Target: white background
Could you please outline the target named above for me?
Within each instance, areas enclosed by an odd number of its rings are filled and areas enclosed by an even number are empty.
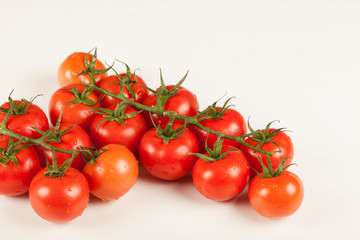
[[[29,98],[42,93],[35,103],[47,111],[47,104],[52,93],[58,88],[57,67],[73,51],[87,51],[97,46],[99,58],[109,63],[115,58],[128,63],[133,69],[140,68],[139,75],[153,88],[158,87],[160,66],[167,83],[174,84],[190,69],[189,76],[184,86],[196,93],[202,109],[226,93],[228,97],[237,96],[232,102],[245,118],[250,118],[254,128],[262,128],[272,120],[280,120],[276,127],[287,127],[295,146],[295,161],[299,164],[290,168],[304,181],[305,197],[301,208],[293,216],[279,220],[266,219],[255,212],[249,204],[245,192],[234,200],[223,203],[214,202],[205,198],[197,192],[189,178],[173,182],[157,181],[141,171],[138,182],[129,193],[117,201],[103,202],[92,199],[82,216],[67,224],[54,224],[43,220],[34,213],[26,196],[11,198],[0,196],[0,213],[1,239],[103,239],[113,237],[120,239],[303,239],[360,239],[359,121],[360,59],[360,2],[354,0],[300,1],[139,1],[66,1],[1,1],[0,16],[0,101],[5,102],[10,92],[14,88],[13,98]],[[117,65],[118,71],[124,71],[123,66]]]

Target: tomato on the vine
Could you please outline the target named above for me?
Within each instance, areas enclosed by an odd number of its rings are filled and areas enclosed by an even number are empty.
[[[52,94],[49,104],[49,113],[50,119],[52,124],[55,125],[59,118],[61,113],[61,123],[66,123],[73,124],[78,123],[83,129],[88,130],[92,121],[97,115],[96,113],[92,112],[92,109],[100,107],[99,98],[95,92],[91,92],[85,96],[83,96],[86,86],[79,84],[71,84],[73,85],[68,85],[59,89]]]
[[[191,170],[197,157],[188,153],[198,153],[198,144],[195,135],[187,128],[184,129],[183,135],[175,139],[171,139],[166,143],[163,138],[157,136],[157,128],[152,128],[145,133],[140,142],[139,149],[140,161],[148,172],[154,177],[165,180],[174,180],[179,179],[187,175]],[[173,124],[171,128],[174,130],[178,129],[182,126],[178,124]],[[164,128],[163,124],[160,128]]]
[[[100,114],[92,121],[89,132],[92,141],[96,148],[100,148],[108,144],[120,144],[125,146],[131,150],[134,154],[138,152],[139,144],[141,138],[147,130],[146,123],[141,114],[137,114],[139,112],[137,110],[127,105],[123,113],[119,113],[116,117],[118,109],[116,104],[109,107],[108,110],[111,110],[111,116]],[[125,116],[123,115],[128,115],[130,114],[129,118],[121,118]],[[135,114],[137,115],[133,116],[131,114]],[[102,112],[105,114],[107,112]]]
[[[58,70],[58,81],[60,86],[63,87],[67,85],[74,84],[79,82],[90,83],[91,79],[88,73],[79,74],[87,70],[85,63],[85,58],[90,65],[94,57],[92,54],[83,52],[74,52],[67,57],[61,64]],[[98,70],[104,70],[105,68],[104,64],[97,59],[93,67]],[[95,83],[107,76],[107,72],[102,73],[94,75],[95,79]]]
[[[29,197],[31,205],[34,210],[39,216],[48,221],[55,222],[67,222],[72,220],[81,215],[87,206],[89,199],[89,188],[87,180],[82,173],[75,169],[70,167],[63,176],[55,177],[45,176],[44,173],[48,171],[48,167],[43,169],[35,175],[30,185],[29,193]]]
[[[80,127],[76,125],[65,124],[61,124],[58,133],[56,133],[56,126],[50,130],[56,134],[50,139],[45,139],[45,143],[60,149],[67,150],[77,150],[82,148],[92,148],[92,143],[88,134]],[[53,161],[53,156],[52,151],[48,150],[43,147],[38,147],[39,151],[38,151],[42,167],[47,167],[46,161],[48,160],[51,165]],[[82,154],[79,153],[74,159],[71,166],[81,171],[86,162],[85,161]],[[55,154],[58,166],[64,163],[72,155],[70,154],[56,151]]]
[[[8,147],[9,143],[8,141],[0,141],[0,162],[1,160],[0,169],[0,195],[12,196],[16,196],[21,195],[27,193],[29,189],[30,183],[35,174],[41,170],[40,160],[36,151],[33,146],[28,146],[24,148],[24,144],[19,144],[9,153]],[[16,158],[17,164],[11,160],[11,154]],[[6,151],[6,157],[1,152],[2,150]],[[6,164],[4,164],[2,160],[5,160]]]
[[[199,157],[195,164],[192,173],[193,183],[198,191],[207,198],[217,201],[226,201],[234,198],[242,192],[248,182],[250,174],[250,170],[248,162],[241,150],[229,145],[223,145],[221,151],[222,154],[231,151],[224,157],[220,159],[212,161],[206,161]],[[209,156],[209,153],[205,153],[205,156]]]
[[[90,190],[91,194],[105,201],[117,199],[125,194],[133,187],[137,180],[138,174],[138,163],[133,153],[129,149],[124,146],[116,144],[110,144],[103,147],[100,151],[99,155],[94,162],[87,163],[84,167],[82,171],[89,183]]]
[[[215,131],[223,133],[230,136],[240,136],[247,133],[247,128],[245,120],[241,114],[237,111],[233,109],[227,108],[224,112],[217,117],[200,120],[199,123],[208,128]],[[211,148],[212,148],[217,139],[217,136],[199,128],[195,126],[192,126],[191,129],[198,139],[200,152],[205,153],[205,143]],[[224,144],[233,146],[237,148],[241,147],[240,143],[234,140],[224,139]],[[221,113],[222,107],[216,107],[216,112]]]
[[[197,100],[194,94],[185,88],[180,86],[179,85],[176,95],[172,96],[166,101],[164,106],[164,110],[174,111],[183,116],[195,116],[197,113],[197,109],[199,108]],[[157,96],[152,93],[145,98],[142,103],[147,106],[155,106],[157,102]],[[151,115],[156,125],[162,124],[166,124],[170,119],[166,117],[162,117],[155,114],[151,114]],[[148,128],[153,128],[154,124],[152,122],[150,116],[148,112],[142,112],[143,116],[147,123]],[[170,90],[176,86],[170,85],[165,87]],[[179,120],[175,120],[175,123],[182,124],[183,122]]]
[[[143,79],[136,75],[137,79],[137,83],[134,74],[131,74],[131,78],[127,80],[133,82],[130,86],[133,90],[136,101],[140,103],[147,97],[149,93],[145,86],[146,86],[146,84],[143,80]],[[111,75],[103,79],[98,82],[97,86],[108,91],[112,93],[117,94],[120,92],[122,83],[119,79],[119,77],[115,75]],[[104,95],[103,99],[102,100],[102,104],[104,107],[108,107],[121,101],[122,100],[112,97],[108,95]],[[128,89],[124,86],[123,89],[123,93],[125,97],[133,101],[135,101],[134,100],[131,94]],[[122,78],[128,77],[126,72],[118,75]]]
[[[281,160],[286,160],[284,166],[291,164],[293,160],[294,150],[293,144],[289,136],[285,133],[276,129],[267,128],[262,130],[262,134],[256,134],[244,140],[249,145],[256,147],[260,142],[260,149],[265,150],[263,151],[273,152],[273,154],[270,158],[272,164],[272,168],[275,170],[279,165]],[[254,150],[247,146],[242,145],[241,149],[244,153],[249,162],[251,168],[255,169],[257,171],[251,170],[251,175],[253,176],[258,172],[262,172],[262,167],[259,161],[260,158],[267,168],[268,164],[267,156],[264,154]]]
[[[275,177],[271,177],[267,178],[257,175],[252,179],[249,185],[248,192],[249,199],[250,203],[255,210],[263,216],[270,218],[279,218],[286,217],[293,214],[300,207],[303,200],[304,194],[304,189],[303,184],[299,177],[293,173],[288,171],[284,171],[279,175]]]
[[[49,122],[47,117],[43,110],[32,102],[29,102],[23,99],[22,101],[18,100],[10,101],[5,103],[0,106],[0,123],[2,123],[8,110],[9,112],[12,107],[12,113],[9,117],[6,122],[6,128],[14,132],[27,137],[34,139],[38,138],[42,136],[36,129],[43,131],[49,130]],[[2,140],[8,140],[10,137],[3,135],[1,137]]]

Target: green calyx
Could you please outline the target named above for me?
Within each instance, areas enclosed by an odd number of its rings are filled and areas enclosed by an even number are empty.
[[[56,155],[54,149],[52,152],[53,157],[52,164],[51,166],[48,160],[48,158],[46,155],[46,160],[48,171],[44,172],[44,175],[50,177],[63,177],[66,172],[70,166],[77,154],[78,153],[73,153],[71,157],[69,158],[59,167],[57,165]]]
[[[125,114],[125,112],[127,105],[122,102],[119,102],[116,106],[115,110],[113,111],[109,109],[103,108],[94,108],[93,107],[92,112],[103,115],[105,118],[100,121],[96,128],[96,132],[97,131],[99,127],[103,122],[108,121],[115,121],[120,124],[123,125],[127,123],[124,120],[134,117],[142,111],[127,113],[129,114]]]
[[[103,152],[108,150],[109,149],[102,148],[99,150],[95,149],[97,148],[82,147],[81,149],[81,153],[86,163],[95,164],[97,159]]]
[[[68,105],[75,104],[81,104],[79,103],[89,106],[94,106],[98,104],[101,100],[101,98],[99,98],[96,102],[89,98],[88,99],[89,94],[93,91],[92,88],[93,87],[86,87],[84,91],[82,93],[75,87],[70,88],[72,89],[61,89],[59,90],[66,91],[67,91],[73,94],[75,98],[75,99],[71,101],[64,105],[64,107]]]
[[[257,171],[256,169],[252,168],[256,173],[258,175],[263,178],[273,178],[278,176],[282,174],[286,169],[292,165],[298,165],[294,163],[284,166],[286,161],[289,158],[281,159],[280,157],[280,162],[278,167],[274,170],[272,166],[272,163],[269,155],[266,155],[267,159],[268,166],[265,165],[262,160],[261,157],[257,157],[260,164],[261,164],[262,168],[262,174]]]
[[[18,153],[25,148],[33,144],[25,144],[21,146],[18,146],[23,142],[21,141],[14,142],[13,140],[15,139],[11,138],[10,137],[7,148],[0,148],[0,152],[2,155],[0,158],[0,164],[5,167],[6,167],[8,162],[13,162],[17,168],[18,162],[18,158],[17,160],[16,154]]]
[[[186,122],[180,127],[176,129],[173,130],[174,116],[170,116],[170,121],[168,121],[165,127],[165,129],[163,129],[159,126],[156,126],[156,125],[153,120],[151,115],[150,113],[150,118],[154,125],[156,129],[156,136],[162,139],[164,144],[168,144],[170,142],[169,141],[177,139],[183,136],[185,132],[187,124]]]
[[[212,150],[207,144],[207,139],[205,142],[205,148],[208,155],[203,154],[199,153],[188,153],[194,155],[208,162],[214,162],[222,159],[226,157],[230,152],[235,152],[240,150],[238,149],[230,149],[229,151],[222,153],[222,148],[224,139],[220,135],[217,139],[217,140],[214,144]]]
[[[282,132],[287,128],[279,128],[270,133],[269,132],[271,124],[275,122],[276,120],[271,122],[265,127],[264,131],[254,131],[254,130],[251,126],[248,119],[248,128],[251,134],[252,135],[247,137],[252,140],[258,142],[256,148],[260,148],[264,143],[272,143],[276,145],[279,149],[280,152],[281,150],[278,144],[274,141],[271,140],[279,133]]]
[[[30,101],[27,100],[23,98],[18,105],[11,97],[11,95],[13,92],[12,90],[9,96],[8,99],[10,106],[10,108],[4,108],[0,107],[0,112],[1,112],[10,116],[11,115],[15,116],[19,115],[23,115],[27,113],[34,100],[39,96],[43,96],[40,94],[30,99]]]
[[[217,104],[221,99],[221,98],[213,103],[213,104],[207,107],[204,111],[200,112],[201,118],[200,116],[199,121],[207,119],[213,119],[217,120],[223,117],[223,116],[228,108],[229,108],[235,105],[228,105],[229,101],[235,97],[230,97],[232,98],[227,99],[223,106],[218,110],[217,108]]]
[[[78,76],[83,74],[87,74],[90,76],[91,80],[91,81],[90,85],[95,86],[95,75],[103,74],[111,69],[113,65],[105,69],[96,69],[97,53],[97,49],[96,47],[93,56],[89,62],[88,58],[89,54],[93,51],[93,49],[87,53],[84,60],[85,70],[79,73]]]

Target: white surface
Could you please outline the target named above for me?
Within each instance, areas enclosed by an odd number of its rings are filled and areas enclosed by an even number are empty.
[[[290,135],[295,145],[295,161],[299,165],[290,169],[301,177],[305,186],[305,197],[302,207],[291,217],[280,220],[269,220],[258,215],[250,206],[244,194],[232,201],[219,203],[208,200],[197,192],[189,178],[176,182],[161,182],[142,173],[134,188],[120,200],[105,203],[92,199],[82,216],[67,224],[55,224],[44,221],[34,213],[26,196],[14,198],[0,196],[0,213],[1,239],[50,239],[99,239],[103,237],[123,239],[306,239],[360,239],[360,205],[359,150],[360,30],[360,1],[333,0],[323,1],[155,1],[35,1],[2,1],[0,13],[1,78],[0,101],[5,102],[11,90],[15,89],[14,98],[29,98],[41,92],[44,96],[35,102],[46,110],[50,96],[58,87],[56,76],[58,66],[66,56],[75,51],[87,51],[97,46],[100,59],[110,63],[116,58],[126,62],[134,69],[141,68],[139,75],[152,87],[157,87],[159,82],[159,67],[163,70],[165,81],[170,84],[176,83],[190,68],[190,73],[184,86],[196,93],[202,107],[206,107],[227,92],[227,96],[237,96],[232,102],[247,119],[250,115],[254,128],[261,128],[274,119],[282,120],[277,126],[285,126],[293,131]],[[125,70],[119,64],[118,70]]]

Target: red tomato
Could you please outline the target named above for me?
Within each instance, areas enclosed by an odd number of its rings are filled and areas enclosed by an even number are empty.
[[[237,111],[233,109],[228,108],[222,117],[218,119],[206,119],[199,122],[201,124],[206,127],[215,131],[223,133],[230,136],[240,136],[247,133],[247,128],[245,120],[241,114]],[[192,126],[191,129],[198,139],[200,152],[202,153],[206,152],[205,147],[205,141],[209,147],[212,148],[218,137],[216,135],[210,134],[208,132],[194,126]],[[233,140],[224,139],[224,144],[233,146],[237,148],[241,148],[241,144]],[[216,110],[219,111],[222,107],[216,107]]]
[[[89,183],[91,194],[105,201],[110,200],[118,199],[130,190],[136,183],[138,175],[138,163],[133,153],[124,146],[116,144],[110,144],[103,147],[104,151],[99,155],[94,164],[92,163],[87,163],[83,169],[83,173],[88,181]]]
[[[48,119],[46,115],[42,109],[35,104],[31,103],[26,113],[15,115],[10,115],[6,123],[6,127],[10,130],[21,135],[34,139],[41,137],[41,134],[34,129],[35,128],[39,129],[46,132],[49,128],[49,124]],[[5,119],[6,114],[0,111],[0,124]],[[5,108],[10,109],[10,103],[6,102],[0,106],[1,108]],[[9,136],[1,136],[2,140],[9,140]],[[19,106],[21,103],[21,101],[15,100],[14,102]],[[27,102],[24,106],[28,106]]]
[[[90,83],[90,77],[88,74],[84,74],[78,75],[79,74],[86,69],[85,64],[85,58],[88,53],[80,52],[74,52],[67,57],[61,64],[58,70],[58,81],[61,87],[72,84],[79,83],[79,82]],[[105,73],[95,75],[95,82],[97,82],[101,79],[105,78],[107,75],[106,71]],[[99,70],[101,69],[105,69],[105,67],[98,59],[95,65],[95,69]],[[90,63],[94,55],[88,54],[87,61]]]
[[[36,174],[31,183],[29,191],[29,197],[31,205],[34,210],[39,216],[48,221],[55,222],[67,222],[72,220],[81,215],[87,206],[89,199],[89,187],[86,179],[82,173],[77,170],[70,167],[62,177],[49,177],[44,175],[44,172],[48,171],[47,167],[43,169],[37,174]]]
[[[249,200],[253,208],[259,213],[263,216],[270,218],[280,218],[288,216],[293,214],[300,207],[303,200],[304,194],[304,189],[303,184],[298,176],[293,173],[285,171],[277,177],[271,178],[264,178],[258,175],[255,176],[251,181],[249,185],[248,192]]]
[[[199,192],[207,198],[217,201],[226,201],[234,198],[242,192],[248,182],[250,174],[250,170],[248,162],[244,154],[240,150],[238,151],[230,152],[222,159],[212,162],[208,162],[200,158],[196,162],[193,168],[192,175],[194,185]],[[223,145],[222,149],[222,153],[229,151],[231,149],[237,149],[229,145]],[[207,152],[205,155],[209,155]]]
[[[41,170],[40,161],[38,155],[33,146],[29,146],[14,154],[18,161],[17,167],[11,160],[4,166],[0,164],[0,195],[12,196],[16,196],[21,195],[27,193],[29,189],[30,183],[35,174]],[[6,149],[8,146],[8,141],[0,141],[0,147]],[[21,144],[14,148],[15,150],[19,147],[24,144]],[[0,153],[0,158],[4,155]]]
[[[83,103],[76,103],[65,105],[76,99],[73,93],[62,89],[71,89],[75,86],[81,93],[85,90],[86,86],[79,84],[74,84],[72,85],[68,85],[58,90],[52,94],[49,105],[49,112],[51,123],[55,125],[62,110],[61,123],[66,123],[73,124],[78,123],[83,129],[88,130],[92,121],[97,115],[96,113],[92,112],[92,108],[96,108],[101,107],[100,103],[93,106],[87,105]],[[95,92],[91,92],[87,97],[94,102],[98,102],[99,98]]]
[[[91,148],[92,144],[89,136],[82,128],[77,125],[73,126],[69,124],[61,124],[60,127],[60,132],[69,129],[71,126],[72,128],[59,139],[51,142],[46,142],[47,144],[63,150],[70,150],[81,149],[81,147],[86,147]],[[51,166],[52,165],[53,155],[51,151],[46,149],[40,146],[38,151],[42,167],[46,167],[46,155]],[[82,154],[78,154],[74,159],[71,165],[72,167],[77,169],[81,171],[84,165],[85,165],[85,161]],[[71,157],[71,154],[56,152],[56,158],[58,167],[63,163],[69,158]],[[55,130],[55,126],[52,130],[54,132]]]
[[[140,140],[143,135],[147,130],[146,123],[141,114],[138,114],[133,117],[128,119],[124,119],[124,124],[119,123],[115,120],[102,122],[99,126],[99,123],[107,117],[103,115],[99,115],[92,121],[89,132],[91,139],[94,144],[96,148],[100,148],[108,144],[114,143],[123,145],[130,149],[134,154],[137,153],[139,145]],[[137,110],[129,106],[127,106],[124,113],[125,114],[136,112]],[[117,103],[109,108],[111,110],[115,110]]]
[[[183,87],[180,86],[178,89],[178,93],[167,100],[164,106],[164,110],[169,110],[174,111],[181,115],[186,116],[195,116],[197,113],[197,108],[199,108],[195,95],[191,92]],[[155,94],[151,94],[146,97],[142,103],[147,106],[156,106],[157,97]],[[156,125],[159,125],[159,123],[165,124],[171,119],[158,116],[156,114],[152,114],[153,119]],[[143,116],[147,123],[148,128],[153,128],[154,126],[151,120],[148,112],[142,112]],[[166,86],[168,90],[172,89],[175,85]],[[175,124],[176,123],[182,124],[183,122],[179,120],[175,120]]]
[[[119,79],[116,75],[112,75],[105,78],[98,82],[97,86],[106,90],[112,93],[117,94],[119,93],[121,89],[121,85]],[[143,86],[146,86],[145,81],[144,83],[143,79],[138,76],[137,77],[137,83],[131,86],[135,94],[136,102],[140,103],[147,97],[149,93],[148,90]],[[121,101],[121,100],[112,97],[108,95],[105,95],[102,100],[102,104],[104,107],[108,107]],[[123,89],[123,93],[125,97],[133,101],[134,101],[131,95],[128,90],[124,87]],[[134,74],[131,74],[131,81],[135,81],[135,79]],[[126,76],[126,72],[119,75],[122,77],[122,78]]]
[[[281,160],[287,159],[284,165],[284,167],[292,163],[294,152],[293,144],[289,136],[283,132],[278,132],[271,140],[275,142],[278,146],[271,142],[262,144],[260,149],[271,152],[274,152],[273,156],[270,158],[274,171],[279,165]],[[262,167],[259,161],[260,158],[267,168],[268,166],[268,161],[267,156],[259,152],[256,152],[252,149],[244,145],[242,145],[241,149],[244,153],[249,162],[250,166],[258,172],[261,173],[262,171]],[[248,138],[244,141],[253,146],[257,146],[258,142],[252,139]],[[253,170],[250,171],[252,176],[256,175],[256,172]],[[274,129],[269,129],[269,135],[276,130]],[[264,132],[264,130],[261,131]]]
[[[154,128],[146,132],[140,142],[139,149],[140,161],[148,172],[154,177],[165,180],[175,180],[183,177],[190,172],[197,157],[188,153],[190,152],[194,153],[198,153],[198,144],[195,136],[189,129],[185,128],[185,134],[179,138],[171,140],[166,144],[162,141],[164,140],[156,135],[156,129]],[[179,128],[182,125],[174,124],[173,129]]]

